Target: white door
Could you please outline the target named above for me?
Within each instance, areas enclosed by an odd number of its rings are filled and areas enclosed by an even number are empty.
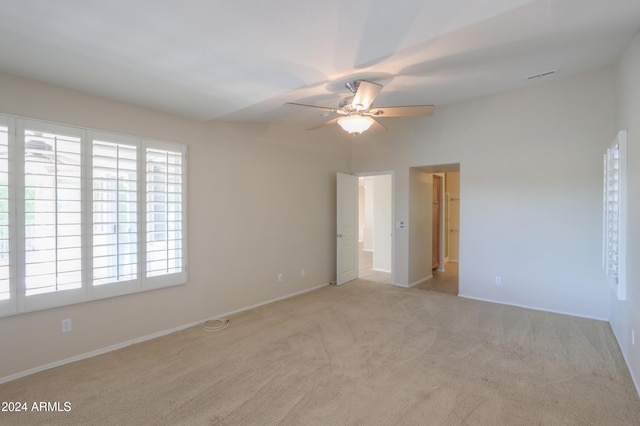
[[[337,232],[336,236],[337,244],[337,277],[336,284],[340,285],[354,279],[358,278],[358,185],[358,177],[339,173],[337,175]]]

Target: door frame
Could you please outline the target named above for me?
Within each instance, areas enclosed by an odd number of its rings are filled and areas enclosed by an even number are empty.
[[[415,169],[421,172],[432,174],[436,174],[443,175],[447,173],[454,172],[460,173],[460,185],[458,189],[459,195],[463,192],[462,179],[462,164],[458,162],[456,163],[447,163],[416,166],[411,166],[410,169]],[[450,235],[447,229],[441,229],[441,234],[442,238],[446,238]],[[461,233],[458,232],[458,248],[460,251],[462,246]],[[431,203],[427,206],[420,205],[420,209],[432,209]],[[444,245],[442,242],[440,249],[442,256],[444,256]],[[441,215],[445,213],[445,210],[448,214],[447,206],[446,208],[441,208]],[[409,267],[411,267],[411,252],[408,256]],[[459,252],[458,264],[462,261],[462,254]],[[462,221],[462,204],[459,211],[460,215],[460,221]],[[445,220],[441,217],[441,227],[445,225]],[[459,283],[462,275],[459,269],[458,274]],[[444,188],[441,192],[442,197],[446,192]],[[446,178],[441,182],[446,185]],[[441,257],[443,264],[445,259]],[[413,284],[414,285],[419,283],[419,281]]]
[[[435,271],[441,272],[445,272],[445,239],[447,236],[447,231],[445,228],[447,209],[445,197],[446,181],[446,172],[434,172],[433,175],[440,177],[439,192],[439,204],[440,208],[439,213],[439,229],[438,233],[439,243],[438,241],[439,250],[438,254],[439,260],[439,265]]]
[[[380,176],[387,175],[391,176],[391,249],[391,284],[395,286],[396,257],[396,248],[395,205],[395,172],[392,170],[385,170],[381,171],[355,173],[354,176],[361,177]]]
[[[442,235],[443,235],[442,228],[443,208],[442,195],[444,176],[438,173],[434,173],[432,176],[433,181],[432,202],[432,263],[432,270],[443,271],[443,258],[444,248]],[[437,205],[437,212],[433,209]],[[434,259],[436,264],[434,265]]]

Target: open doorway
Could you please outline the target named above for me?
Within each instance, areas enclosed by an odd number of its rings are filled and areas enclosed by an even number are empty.
[[[438,252],[439,266],[433,270],[433,278],[425,283],[425,289],[458,295],[459,259],[459,245],[460,197],[460,171],[439,174],[434,174],[434,178],[440,175],[442,180],[440,187],[439,202],[441,207],[439,235],[434,235],[432,239],[438,238],[441,245]]]
[[[413,176],[416,182],[415,210],[417,219],[424,221],[422,226],[423,232],[419,234],[412,234],[416,240],[427,238],[422,244],[417,240],[409,249],[415,252],[411,254],[411,259],[416,259],[412,270],[419,270],[421,275],[427,277],[417,282],[416,288],[437,291],[454,295],[458,295],[460,223],[460,171],[459,164],[447,164],[449,165],[431,166],[415,168]],[[424,266],[420,267],[421,262]]]
[[[393,183],[391,174],[376,174],[376,175],[359,176],[359,233],[358,237],[359,243],[359,278],[382,283],[392,284],[393,249],[392,226],[393,222],[392,211],[392,189]]]

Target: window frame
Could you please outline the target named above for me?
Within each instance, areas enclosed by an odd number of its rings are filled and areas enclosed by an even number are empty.
[[[98,131],[90,131],[88,141],[92,148],[87,156],[87,164],[88,168],[91,172],[88,178],[92,184],[91,188],[88,188],[86,200],[87,208],[91,215],[91,220],[88,224],[86,234],[90,237],[86,247],[88,252],[86,258],[87,271],[93,271],[94,250],[94,241],[93,216],[95,212],[93,209],[93,183],[94,179],[93,168],[93,145],[96,140],[122,145],[134,146],[136,148],[137,178],[137,224],[144,218],[140,211],[140,204],[141,190],[140,179],[144,179],[144,171],[140,171],[140,161],[141,143],[140,139],[130,136]],[[110,282],[105,284],[95,285],[93,274],[86,279],[92,284],[88,286],[89,296],[92,299],[98,299],[118,296],[138,292],[142,290],[140,268],[138,267],[136,278],[131,280]],[[139,266],[142,258],[140,251],[140,226],[138,226],[137,233],[137,261]]]
[[[143,241],[145,248],[144,252],[145,256],[144,262],[141,263],[141,273],[144,273],[142,284],[143,290],[150,290],[168,287],[178,285],[182,282],[187,280],[187,203],[187,149],[186,145],[179,145],[169,142],[150,139],[143,139],[144,158],[143,163],[145,164],[144,197],[142,201],[144,203],[145,227],[141,230],[144,234]],[[147,276],[146,243],[146,218],[147,212],[146,208],[147,204],[146,199],[146,148],[168,151],[178,152],[182,154],[182,174],[181,178],[182,194],[181,209],[182,227],[182,272],[149,277]]]
[[[86,280],[85,274],[86,266],[83,261],[84,253],[81,253],[82,271],[81,288],[49,292],[26,296],[26,253],[25,242],[26,238],[24,230],[26,225],[25,220],[25,197],[16,193],[15,204],[16,218],[15,222],[16,242],[16,263],[17,273],[16,277],[18,313],[41,310],[59,306],[83,302],[86,298],[86,291],[84,284]],[[81,160],[85,155],[86,147],[84,143],[85,132],[80,128],[53,123],[48,123],[36,120],[24,119],[16,119],[15,144],[18,149],[14,164],[16,165],[16,181],[15,190],[25,191],[25,131],[30,130],[39,131],[45,133],[53,133],[80,138],[80,152]],[[84,195],[86,188],[86,164],[81,164],[80,193]],[[81,213],[81,229],[86,232],[85,215]],[[86,234],[81,237],[81,250],[85,246]]]
[[[0,114],[0,126],[7,127],[8,159],[8,206],[9,244],[9,299],[4,299],[0,300],[0,317],[11,315],[18,313],[17,294],[17,266],[16,255],[17,251],[16,246],[16,213],[15,208],[16,202],[15,195],[16,189],[15,177],[16,173],[11,171],[16,163],[13,160],[18,149],[15,142],[15,121],[14,117]]]
[[[9,254],[9,299],[0,300],[0,317],[35,311],[173,286],[187,284],[187,145],[157,140],[15,116],[0,113],[0,126],[7,127],[8,152]],[[25,265],[26,252],[25,203],[25,129],[80,138],[81,176],[80,180],[81,204],[81,269],[82,278],[80,288],[54,291],[26,296]],[[94,140],[136,147],[136,261],[136,279],[94,284],[93,266],[94,258],[94,212],[93,208],[94,190],[93,155]],[[181,202],[181,272],[151,277],[146,277],[146,230],[147,226],[146,179],[146,148],[160,149],[179,154],[181,159]]]
[[[627,256],[626,243],[627,221],[627,130],[620,130],[604,154],[603,169],[603,253],[602,264],[609,284],[618,300],[626,300],[627,274]],[[611,190],[610,184],[613,180],[610,175],[611,166],[611,157],[613,153],[617,154],[617,172],[615,180],[617,190]],[[609,206],[611,202],[616,203],[616,214],[612,214]],[[616,253],[615,260],[611,257],[612,245]],[[616,227],[615,238],[611,229],[614,223]],[[616,274],[611,273],[612,269],[617,270]]]

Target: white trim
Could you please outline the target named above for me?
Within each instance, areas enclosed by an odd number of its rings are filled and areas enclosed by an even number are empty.
[[[627,255],[626,250],[627,224],[627,134],[626,130],[620,130],[604,155],[603,198],[603,266],[609,283],[618,300],[626,300],[626,277]],[[612,162],[611,155],[617,155],[617,177],[612,178],[610,166]],[[617,209],[611,210],[610,203],[617,203]],[[617,194],[617,198],[610,198],[610,191]],[[612,224],[618,225],[610,231]],[[617,183],[617,188],[610,188]],[[615,251],[614,255],[610,251]]]
[[[273,303],[284,300],[317,290],[321,288],[328,286],[333,283],[325,283],[316,286],[283,296],[262,302],[246,307],[241,308],[221,314],[217,316],[210,317],[204,320],[216,319],[222,317],[233,315],[256,308],[264,306]]]
[[[583,318],[607,322],[610,321],[606,318],[596,317],[592,316],[573,313],[557,310],[543,308],[520,304],[512,303],[501,301],[477,297],[463,294],[459,293],[457,297],[485,302],[528,309],[542,312],[546,312],[565,315],[574,317]]]
[[[123,348],[135,344],[156,338],[191,327],[195,326],[201,323],[201,321],[194,322],[158,332],[116,344],[82,354],[74,356],[57,361],[37,367],[0,378],[0,384],[1,384],[43,371],[78,361],[96,356]]]
[[[409,285],[402,284],[398,283],[393,283],[392,281],[392,285],[397,286],[395,287],[405,288],[409,288]]]
[[[16,235],[17,229],[16,223],[17,217],[15,191],[16,193],[15,174],[8,172],[8,203],[9,209],[8,214],[9,234],[8,238],[9,250],[9,299],[0,300],[0,317],[5,316],[12,315],[17,312],[17,303],[14,302],[17,298],[17,266],[16,255],[17,251],[15,247],[17,239]],[[15,145],[15,119],[10,116],[0,115],[0,126],[7,128],[7,152],[8,166],[16,164],[15,157],[17,151],[19,151]]]
[[[619,144],[619,170],[620,176],[619,185],[620,183],[619,192],[620,226],[619,233],[619,274],[616,289],[616,293],[619,300],[627,300],[627,234],[628,230],[627,225],[627,204],[628,200],[627,187],[628,183],[627,168],[627,130],[620,130],[617,136],[617,140]]]
[[[372,271],[377,272],[390,273],[393,271],[385,269],[372,268]]]
[[[445,256],[444,257],[445,249],[445,238],[448,238],[448,231],[445,227],[445,215],[447,207],[445,199],[446,181],[446,172],[437,172],[432,175],[440,177],[439,194],[440,196],[438,200],[439,210],[439,216],[438,220],[439,224],[439,239],[438,244],[439,248],[438,257],[438,265],[437,272],[444,272]],[[432,195],[432,205],[433,203],[433,193]]]
[[[391,222],[392,220],[391,229],[392,234],[391,237],[391,272],[391,283],[400,287],[406,287],[395,283],[396,273],[396,233],[395,229],[396,207],[395,196],[396,192],[395,187],[396,179],[395,174],[395,170],[383,170],[381,171],[355,173],[354,176],[360,177],[375,176],[380,176],[391,175]]]
[[[40,372],[85,359],[111,352],[135,344],[150,340],[199,325],[204,321],[233,315],[272,303],[290,298],[328,286],[329,282],[314,287],[296,292],[288,295],[273,299],[246,307],[227,312],[222,314],[157,332],[112,345],[85,353],[19,372],[0,378],[0,384],[6,383],[15,380]]]
[[[621,350],[622,355],[629,372],[637,393],[640,398],[640,385],[636,379],[636,375],[633,370],[632,364],[627,357],[627,351]],[[615,338],[619,348],[622,348],[621,342],[617,335],[615,331],[616,329],[615,327],[611,327]]]
[[[181,157],[181,217],[182,226],[181,233],[182,246],[181,253],[181,257],[182,267],[181,271],[170,274],[151,276],[148,275],[146,257],[140,266],[139,270],[142,280],[142,289],[147,290],[163,288],[173,286],[186,284],[188,279],[187,274],[187,258],[188,244],[187,235],[188,231],[187,226],[187,156],[187,145],[173,142],[161,141],[154,139],[142,138],[142,148],[141,153],[144,166],[144,184],[141,196],[143,201],[144,211],[145,218],[148,213],[147,186],[148,173],[146,169],[149,149],[175,153],[179,153]],[[144,249],[145,257],[148,250],[147,231],[145,228],[142,233],[144,244]]]
[[[429,276],[423,278],[413,282],[414,283],[410,283],[407,287],[409,287],[410,288],[423,283],[433,278],[433,275],[429,275]]]
[[[87,181],[85,199],[85,205],[86,211],[93,212],[85,224],[85,234],[87,238],[85,248],[85,267],[82,271],[85,275],[83,282],[87,282],[88,300],[95,300],[135,293],[143,291],[139,265],[141,261],[140,249],[144,247],[144,236],[140,236],[142,226],[138,226],[136,247],[138,271],[135,278],[124,281],[113,280],[107,283],[95,284],[93,263],[94,259],[94,216],[94,191],[95,179],[93,165],[95,154],[95,145],[103,143],[135,149],[136,155],[136,181],[138,186],[136,204],[139,211],[139,204],[141,188],[147,187],[141,184],[140,175],[141,164],[140,157],[142,150],[140,138],[132,136],[93,130],[88,130],[87,145],[91,148],[86,150],[85,163],[87,170]],[[145,217],[138,211],[136,216],[137,224],[145,224]],[[119,175],[114,181],[119,182]],[[142,255],[147,255],[145,250]]]
[[[14,199],[14,211],[17,212],[15,224],[16,230],[16,277],[17,290],[15,302],[18,314],[85,302],[87,298],[86,282],[82,281],[86,267],[84,256],[84,248],[87,244],[87,234],[80,235],[80,257],[72,260],[79,260],[81,264],[81,276],[80,287],[66,290],[56,290],[27,296],[27,278],[26,274],[27,254],[25,243],[27,239],[26,230],[26,197],[23,193]],[[57,123],[25,118],[26,119],[15,119],[15,135],[14,146],[17,150],[14,163],[14,173],[16,177],[14,183],[16,191],[24,191],[26,187],[25,153],[27,140],[26,132],[31,132],[49,134],[77,139],[80,161],[80,224],[80,234],[85,230],[86,215],[82,198],[85,194],[86,189],[87,169],[84,161],[87,154],[86,129]],[[51,274],[57,284],[59,275],[55,272]],[[59,238],[58,230],[52,238]],[[54,153],[58,156],[58,149],[56,145]],[[58,206],[53,213],[59,214]],[[53,172],[56,180],[58,171]],[[58,252],[59,248],[55,247],[53,251]]]

